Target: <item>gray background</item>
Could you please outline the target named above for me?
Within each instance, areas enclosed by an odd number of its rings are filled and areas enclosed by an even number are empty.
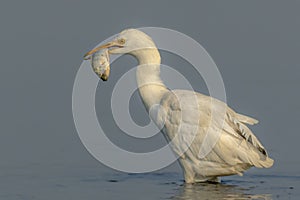
[[[228,103],[233,109],[259,119],[261,124],[251,127],[275,160],[274,168],[266,170],[251,169],[249,173],[258,174],[300,176],[299,147],[299,91],[300,13],[300,1],[256,0],[248,1],[150,1],[90,1],[68,0],[38,1],[0,1],[0,22],[1,26],[0,49],[1,61],[0,76],[1,99],[0,182],[0,199],[31,199],[45,197],[62,199],[71,198],[86,198],[93,194],[102,194],[110,195],[110,185],[106,189],[84,184],[85,177],[109,177],[116,172],[99,163],[87,152],[81,143],[74,126],[71,107],[73,82],[82,60],[83,54],[108,37],[126,28],[146,26],[156,26],[174,29],[187,34],[203,45],[216,63],[223,77],[227,93]],[[144,151],[143,147],[151,149],[164,145],[163,137],[156,135],[149,143],[125,136],[116,128],[108,113],[109,96],[114,84],[123,73],[136,63],[132,57],[124,56],[112,65],[112,74],[107,84],[99,83],[97,97],[97,112],[100,121],[110,133],[109,137],[119,146],[136,151]],[[180,70],[191,79],[196,90],[206,93],[206,88],[200,77],[195,75],[192,70],[183,69],[187,62],[167,52],[162,52],[163,62]],[[132,115],[136,122],[142,124],[147,123],[146,114],[136,93],[130,107]],[[180,173],[179,165],[176,163],[162,171]],[[82,185],[76,183],[76,178],[83,181]],[[182,179],[180,174],[174,179]],[[132,190],[123,190],[128,194]],[[149,196],[158,194],[152,192]]]

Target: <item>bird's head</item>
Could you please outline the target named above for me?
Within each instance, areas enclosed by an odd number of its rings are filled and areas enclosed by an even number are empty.
[[[156,49],[156,46],[153,41],[148,35],[143,32],[136,29],[127,29],[119,33],[119,34],[116,38],[109,42],[93,49],[84,55],[84,59],[88,57],[99,50],[108,48],[109,50],[109,54],[130,54],[135,55],[142,50],[149,49]]]

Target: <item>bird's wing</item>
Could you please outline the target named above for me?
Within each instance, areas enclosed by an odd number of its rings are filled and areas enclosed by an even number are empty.
[[[173,141],[173,150],[179,155],[185,152],[183,156],[187,156],[196,162],[196,159],[219,163],[226,163],[230,165],[241,164],[243,163],[253,165],[257,167],[271,167],[274,161],[268,157],[266,150],[249,128],[244,123],[253,124],[257,121],[247,116],[238,114],[227,106],[225,103],[211,97],[197,93],[197,106],[194,102],[195,93],[190,91],[177,90],[169,93],[162,99],[162,105],[164,112],[160,116],[165,119],[164,129],[163,131],[168,138]],[[205,158],[200,155],[204,151]],[[185,151],[187,146],[189,146],[189,150]],[[214,114],[211,113],[214,109]],[[225,107],[225,112],[223,112]]]

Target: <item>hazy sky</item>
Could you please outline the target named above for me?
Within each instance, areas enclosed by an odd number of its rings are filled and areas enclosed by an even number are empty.
[[[96,1],[71,1],[63,0],[41,1],[26,0],[28,1],[1,1],[0,6],[0,15],[1,31],[0,44],[1,65],[0,69],[1,113],[0,168],[10,170],[30,165],[39,165],[46,173],[48,165],[61,165],[67,169],[72,166],[93,166],[105,169],[102,165],[92,158],[81,143],[74,126],[71,107],[73,82],[82,60],[83,54],[108,37],[130,27],[153,26],[169,28],[185,33],[203,45],[217,64],[224,80],[229,105],[238,112],[250,115],[260,120],[259,124],[251,128],[269,151],[270,156],[276,160],[273,169],[263,171],[263,173],[295,173],[300,176],[299,165],[299,108],[300,96],[299,91],[300,77],[299,55],[300,49],[300,1],[259,0],[245,1],[181,1]],[[110,138],[116,143],[124,148],[142,150],[141,147],[150,148],[164,144],[163,137],[157,135],[147,147],[147,142],[132,139],[120,133],[109,116],[102,115],[109,111],[109,95],[116,80],[135,63],[134,59],[125,56],[112,65],[112,74],[107,84],[99,83],[97,98],[97,110],[99,118],[111,133]],[[185,61],[166,52],[162,52],[163,63],[179,68],[188,65]],[[136,94],[133,101],[137,107],[131,107],[133,118],[142,125],[145,121],[139,119],[147,117]],[[206,92],[205,85],[200,81],[199,86],[194,85],[198,91]],[[197,76],[186,70],[186,75],[197,82]],[[176,164],[173,169],[179,169]],[[7,173],[3,169],[1,173]]]

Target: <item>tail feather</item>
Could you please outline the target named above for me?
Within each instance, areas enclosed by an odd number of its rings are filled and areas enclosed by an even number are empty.
[[[235,114],[237,118],[240,122],[252,125],[257,124],[259,121],[251,117],[237,113]]]
[[[274,160],[268,157],[266,157],[265,160],[257,160],[254,162],[253,163],[255,167],[262,168],[269,168],[273,166],[274,162]]]

